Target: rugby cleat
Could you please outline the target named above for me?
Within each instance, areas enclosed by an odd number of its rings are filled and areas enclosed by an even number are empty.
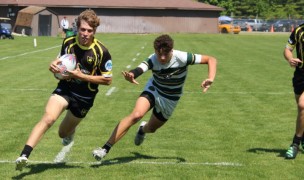
[[[288,149],[285,155],[285,158],[288,159],[295,159],[299,150],[299,146],[296,144],[292,144]]]
[[[141,123],[137,131],[134,141],[135,145],[139,146],[140,145],[142,144],[145,138],[145,133],[143,134],[139,134],[140,129],[144,127],[143,126],[147,123],[145,121],[141,122]]]
[[[68,145],[73,141],[74,137],[74,132],[73,134],[64,138],[62,138],[62,145],[67,146]]]
[[[99,147],[100,148],[98,148],[94,150],[93,151],[92,153],[94,158],[98,161],[100,161],[106,156],[107,152],[107,150]]]
[[[15,162],[16,164],[16,170],[22,171],[23,169],[27,164],[28,159],[27,158],[25,155],[21,155],[23,156],[18,157]]]

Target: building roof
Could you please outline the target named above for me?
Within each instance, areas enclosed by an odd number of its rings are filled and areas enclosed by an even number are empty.
[[[191,10],[202,10],[221,11],[225,9],[219,7],[203,3],[198,2],[191,0],[101,0],[103,1],[97,0],[93,1],[93,0],[88,1],[80,0],[63,0],[65,1],[59,0],[1,0],[0,5],[7,5],[28,6],[32,6],[55,7],[79,7],[102,8],[117,8],[140,9],[168,9]]]
[[[28,7],[23,9],[18,12],[21,12],[22,13],[35,14],[42,11],[43,10],[47,8],[45,7],[40,7],[34,6],[30,6]]]

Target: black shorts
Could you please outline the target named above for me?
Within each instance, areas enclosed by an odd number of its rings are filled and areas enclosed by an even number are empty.
[[[152,93],[151,93],[147,91],[143,91],[141,95],[140,96],[140,97],[144,97],[149,101],[150,105],[150,111],[152,107],[153,109],[153,115],[159,119],[160,121],[165,122],[169,119],[164,118],[164,117],[161,112],[157,112],[155,108],[154,109],[155,103],[155,98]]]
[[[301,95],[304,91],[304,71],[295,71],[294,74],[294,76],[292,80],[294,89],[294,93],[298,95]]]
[[[68,106],[67,109],[69,109],[73,114],[75,116],[79,118],[84,118],[89,111],[90,109],[93,105],[95,97],[84,97],[76,94],[70,91],[67,84],[62,83],[58,83],[58,84],[57,88],[53,91],[53,94],[56,94],[62,96],[68,102]]]

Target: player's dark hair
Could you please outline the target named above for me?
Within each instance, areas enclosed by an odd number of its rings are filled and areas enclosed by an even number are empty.
[[[165,53],[168,53],[173,49],[174,43],[173,39],[168,35],[166,34],[164,35],[162,35],[156,38],[154,42],[154,49],[159,52],[161,51]]]
[[[90,9],[88,9],[84,11],[78,16],[77,21],[77,27],[80,27],[80,22],[81,20],[85,20],[92,28],[93,26],[93,28],[95,31],[100,24],[100,20],[94,11]]]

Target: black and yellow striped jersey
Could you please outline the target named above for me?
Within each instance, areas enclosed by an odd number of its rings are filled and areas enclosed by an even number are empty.
[[[295,47],[296,49],[297,58],[301,60],[303,62],[304,60],[304,24],[302,24],[295,28],[294,30],[291,34],[288,41],[286,45],[286,48],[292,49],[292,51]],[[295,69],[303,69],[304,71],[304,64],[302,63]]]
[[[69,38],[64,39],[60,55],[61,56],[64,54],[75,54],[77,62],[80,64],[80,69],[84,74],[108,77],[112,77],[112,61],[111,56],[108,50],[101,42],[94,38],[93,43],[88,47],[82,46],[78,41],[78,36],[67,37]],[[94,97],[98,90],[98,84],[91,83],[82,81],[77,79],[73,79],[69,81],[62,80],[58,83],[67,83],[70,89],[71,93],[83,97]]]

